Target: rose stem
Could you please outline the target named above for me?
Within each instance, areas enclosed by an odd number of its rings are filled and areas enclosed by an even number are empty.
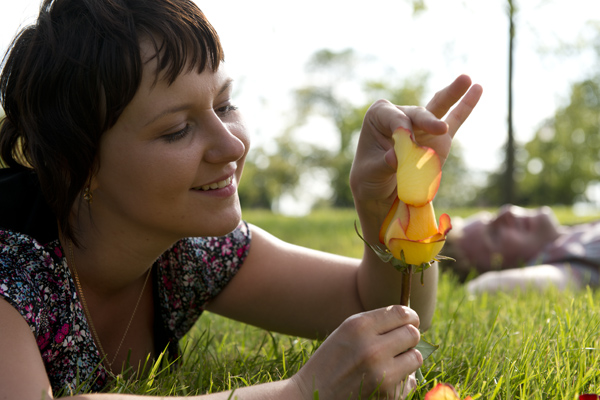
[[[401,294],[401,298],[400,305],[409,307],[409,303],[411,287],[413,265],[409,264],[407,268],[402,271],[402,279]]]

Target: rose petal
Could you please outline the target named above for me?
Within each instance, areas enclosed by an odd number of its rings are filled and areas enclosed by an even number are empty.
[[[401,255],[403,251],[405,263],[414,265],[419,265],[423,263],[429,262],[439,254],[445,242],[444,240],[429,243],[398,239],[391,239],[388,244],[388,247],[396,259],[401,259]]]
[[[452,228],[451,221],[449,215],[448,215],[444,213],[440,217],[440,222],[438,230],[441,233],[445,236]]]
[[[408,206],[408,210],[410,214],[409,223],[405,233],[407,237],[412,240],[422,240],[430,237],[438,233],[438,228],[432,203],[427,203],[421,207]]]
[[[426,393],[424,400],[460,400],[458,394],[452,385],[444,383],[438,383],[434,388]]]
[[[433,149],[417,145],[413,140],[409,131],[399,127],[392,135],[394,142],[394,148],[398,162],[397,174],[397,186],[398,196],[400,200],[407,204],[415,206],[422,206],[433,200],[438,189],[441,178],[441,163],[439,158]]]
[[[408,216],[409,218],[407,207],[405,204],[400,202],[397,197],[385,218],[380,230],[379,235],[379,239],[381,243],[385,244],[385,236],[393,219],[400,218],[405,230],[408,223]],[[398,208],[401,204],[402,208],[398,213]]]

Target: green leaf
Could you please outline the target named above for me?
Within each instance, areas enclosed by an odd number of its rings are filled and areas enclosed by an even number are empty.
[[[401,259],[396,259],[392,254],[387,248],[382,248],[376,245],[372,245],[363,238],[358,229],[356,221],[354,223],[355,230],[360,239],[384,262],[390,262],[391,264],[397,271],[402,272],[408,268],[409,264],[405,262],[404,253],[403,249],[401,252]],[[423,271],[430,267],[433,261],[439,261],[439,259],[446,259],[455,260],[449,257],[441,256],[439,255],[430,262],[426,262],[419,265],[414,265],[414,272],[418,273]],[[421,283],[423,283],[423,274],[421,277]]]
[[[409,265],[403,260],[399,260],[395,258],[391,259],[393,260],[390,260],[391,265],[398,271],[401,272],[407,269]]]
[[[427,359],[431,354],[439,348],[439,345],[435,345],[428,342],[421,338],[419,342],[415,348],[422,354],[423,360]]]
[[[415,373],[415,377],[418,383],[420,384],[424,381],[424,377],[423,376],[420,368],[418,369],[417,369]]]
[[[444,256],[440,254],[438,254],[434,259],[435,261],[448,260],[453,261],[457,261],[454,258],[446,256]]]
[[[358,230],[357,225],[355,220],[354,224],[355,230],[360,239],[383,261],[388,262],[394,259],[392,254],[386,249],[384,249],[378,246],[374,246],[367,242],[362,236]]]
[[[426,262],[419,265],[416,265],[415,268],[414,272],[422,272],[430,267],[433,261],[429,261],[431,262]]]
[[[421,338],[419,342],[415,348],[422,354],[423,361],[427,359],[431,354],[439,348],[439,345],[434,345],[428,342]],[[415,378],[419,384],[423,383],[424,379],[423,375],[420,367],[415,373]]]

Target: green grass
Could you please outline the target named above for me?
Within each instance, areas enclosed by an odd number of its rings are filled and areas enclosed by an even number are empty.
[[[265,210],[243,210],[244,219],[266,230],[282,240],[315,249],[353,257],[361,257],[363,253],[363,243],[354,230],[354,222],[358,222],[358,217],[353,209],[322,209],[302,217],[293,217],[277,215]]]
[[[561,292],[551,289],[543,293],[528,291],[470,296],[451,274],[441,274],[438,295],[438,304],[432,328],[424,334],[424,338],[441,346],[424,364],[422,371],[426,379],[413,395],[412,399],[423,399],[425,393],[438,381],[454,384],[463,398],[469,395],[476,399],[574,399],[583,392],[600,393],[600,291]],[[318,346],[318,342],[271,333],[211,314],[207,312],[180,345],[185,349],[179,368],[171,368],[164,362],[146,367],[146,376],[117,381],[109,389],[113,392],[168,396],[209,393],[288,378],[297,371]],[[358,256],[362,255],[362,245],[352,228],[356,217],[353,211],[325,210],[300,218],[274,216],[268,212],[244,211],[244,218],[264,228],[285,240],[331,252]],[[576,217],[565,208],[557,211],[560,221],[565,224],[582,222],[594,217]],[[451,210],[450,215],[468,215],[474,210]]]
[[[548,290],[543,293],[529,291],[468,296],[450,276],[443,274],[438,293],[438,304],[432,329],[424,335],[433,342],[441,344],[440,348],[425,364],[426,375],[429,379],[452,383],[458,387],[463,396],[470,395],[474,398],[489,399],[576,399],[576,395],[586,392],[600,393],[600,294],[589,291],[576,293]]]

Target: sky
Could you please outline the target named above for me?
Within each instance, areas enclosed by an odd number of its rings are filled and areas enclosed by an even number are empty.
[[[336,51],[351,48],[369,60],[371,78],[376,80],[395,79],[400,81],[426,71],[429,75],[427,99],[459,75],[465,72],[485,89],[480,103],[460,130],[457,138],[464,150],[465,161],[473,172],[496,170],[501,162],[501,147],[505,141],[507,129],[507,85],[508,23],[505,0],[425,0],[427,11],[414,15],[408,0],[357,0],[305,0],[298,2],[275,0],[196,0],[221,37],[226,54],[226,65],[237,86],[234,100],[243,112],[257,144],[267,143],[282,132],[290,120],[293,90],[307,83],[304,67],[313,52],[325,48]],[[530,139],[538,126],[568,100],[570,84],[589,76],[598,65],[590,48],[558,57],[554,51],[563,43],[572,43],[593,37],[588,24],[593,17],[600,22],[600,0],[520,0],[517,18],[517,34],[514,73],[514,127],[517,140],[522,143]],[[0,48],[4,51],[21,25],[33,22],[39,6],[39,0],[0,0]],[[322,143],[335,145],[336,134],[326,125],[316,125],[303,134]]]

